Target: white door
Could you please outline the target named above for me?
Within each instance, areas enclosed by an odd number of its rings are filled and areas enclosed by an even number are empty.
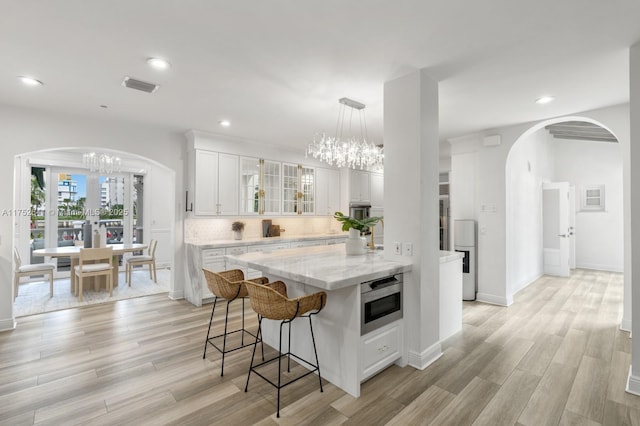
[[[570,275],[570,267],[569,262],[570,252],[569,207],[569,185],[566,181],[557,183],[543,183],[543,255],[544,273],[548,275],[567,277]]]

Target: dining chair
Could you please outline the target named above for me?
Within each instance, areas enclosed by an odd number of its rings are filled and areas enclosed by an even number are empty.
[[[22,265],[22,262],[18,251],[16,247],[14,247],[13,252],[15,265],[14,282],[14,300],[17,299],[20,277],[27,276],[49,275],[50,291],[50,297],[53,297],[53,272],[57,266],[52,263],[39,263]]]
[[[147,255],[136,255],[131,257],[126,260],[126,280],[131,287],[131,283],[133,267],[148,264],[150,277],[153,281],[157,283],[157,279],[156,262],[155,256],[157,245],[157,240],[153,239],[150,242]]]
[[[74,292],[78,297],[81,302],[83,299],[83,278],[106,276],[107,287],[109,290],[109,296],[112,297],[113,287],[113,250],[111,246],[106,248],[84,248],[80,249],[79,262],[75,267],[76,285]]]

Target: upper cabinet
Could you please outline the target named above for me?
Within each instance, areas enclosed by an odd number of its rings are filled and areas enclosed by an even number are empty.
[[[359,202],[368,203],[371,201],[370,184],[370,172],[366,171],[354,170],[350,170],[350,202]]]
[[[384,204],[384,175],[379,173],[375,173],[371,172],[370,175],[370,199],[372,208],[383,208]]]
[[[315,210],[317,215],[333,215],[335,212],[340,210],[340,174],[339,170],[334,169],[316,168],[316,203]]]
[[[240,214],[280,214],[280,199],[281,163],[255,158],[242,157],[240,160]]]
[[[282,197],[283,201],[282,214],[314,214],[315,210],[315,177],[314,168],[286,163],[282,163]]]
[[[193,178],[190,183],[193,193],[193,210],[195,215],[238,215],[238,172],[239,156],[202,150],[195,150],[191,153],[193,160]]]

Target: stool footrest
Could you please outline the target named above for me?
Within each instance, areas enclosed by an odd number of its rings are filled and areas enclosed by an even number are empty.
[[[260,377],[273,386],[280,389],[319,370],[317,366],[305,360],[290,352],[287,352],[268,360],[262,362],[251,367],[251,371]],[[268,378],[261,374],[256,369],[284,357],[285,359],[288,355],[312,367],[312,369],[297,377],[279,386]]]
[[[242,333],[251,337],[242,336],[245,342],[249,339],[251,341],[246,343],[230,348],[223,349],[217,346],[213,341],[215,339],[224,338],[224,333],[208,338],[205,342],[212,346],[216,349],[221,353],[227,353],[235,351],[249,346],[253,346],[256,342],[256,338],[258,343],[262,342],[262,338],[257,338],[256,335],[245,329],[239,329],[227,333],[227,340],[231,334],[232,335],[236,333]]]

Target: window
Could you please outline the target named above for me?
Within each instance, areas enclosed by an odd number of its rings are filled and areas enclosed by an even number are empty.
[[[583,187],[581,201],[581,211],[605,211],[605,190],[604,185],[588,185]]]

